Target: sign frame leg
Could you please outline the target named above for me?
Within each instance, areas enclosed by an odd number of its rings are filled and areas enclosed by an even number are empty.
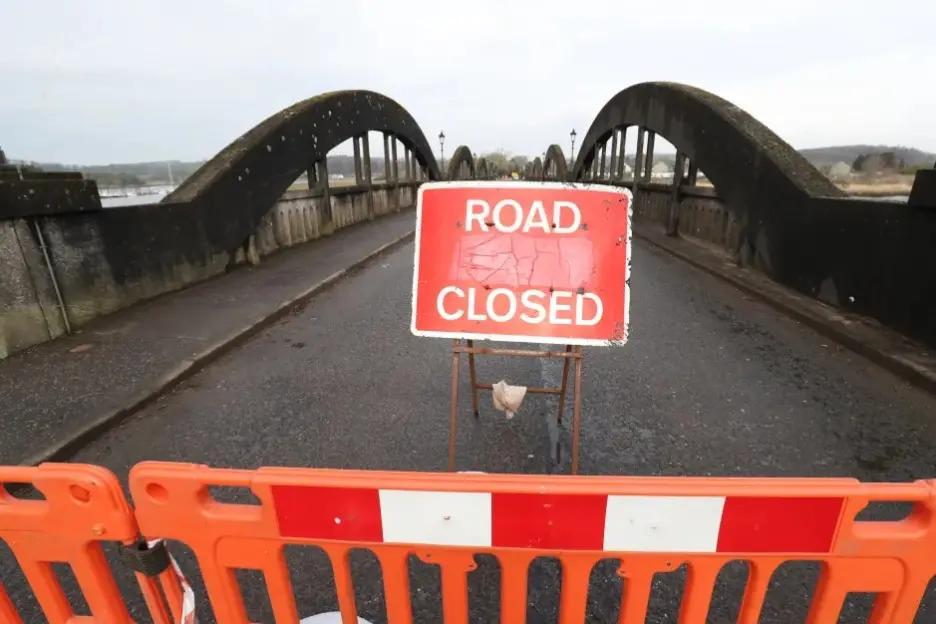
[[[572,444],[571,471],[574,476],[578,472],[580,434],[581,406],[581,383],[583,359],[582,346],[575,346],[572,352],[575,354],[575,373],[573,385],[574,400],[573,405]],[[562,404],[560,404],[560,425],[561,423],[561,416]],[[566,370],[568,367],[568,360],[566,360]],[[565,389],[565,379],[563,382],[563,389]]]
[[[561,425],[563,421],[565,398],[566,400],[568,378],[570,366],[570,358],[564,359],[562,379],[560,389],[558,408],[558,424]],[[566,354],[572,352],[572,345],[567,345],[565,350]]]
[[[448,468],[449,472],[455,472],[457,430],[457,413],[459,382],[459,369],[460,351],[458,348],[460,345],[460,339],[453,339],[452,348],[452,361],[451,398],[449,432],[449,453]]]
[[[472,388],[472,396],[473,414],[476,419],[479,418],[479,411],[478,384],[476,376],[475,359],[475,354],[472,350],[468,352],[470,380]],[[474,342],[471,338],[466,341],[467,348],[472,349],[474,346]]]
[[[570,367],[574,359],[575,365],[572,392],[573,396],[571,472],[574,476],[578,471],[580,426],[581,412],[581,381],[583,358],[582,346],[576,345],[567,345],[564,352],[546,350],[540,351],[521,349],[511,349],[475,347],[473,339],[464,339],[465,346],[461,346],[463,339],[455,338],[452,342],[452,387],[450,412],[449,471],[454,473],[456,465],[456,453],[460,357],[463,352],[468,355],[473,411],[475,418],[479,418],[479,407],[478,390],[492,390],[494,385],[487,383],[478,383],[475,364],[475,355],[492,355],[546,358],[560,358],[564,360],[561,387],[528,387],[527,392],[531,394],[544,394],[559,395],[557,422],[562,426],[564,415],[564,406],[568,391]]]

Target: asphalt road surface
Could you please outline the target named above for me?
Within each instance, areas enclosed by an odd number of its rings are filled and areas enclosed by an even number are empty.
[[[639,475],[851,476],[864,480],[907,480],[936,476],[936,400],[742,293],[637,240],[633,254],[631,338],[626,347],[585,349],[581,473]],[[410,336],[412,248],[410,244],[350,276],[291,317],[271,327],[76,456],[75,461],[102,464],[123,477],[136,461],[158,459],[247,468],[269,465],[442,471],[446,468],[450,382],[449,342]],[[529,395],[518,416],[509,422],[492,408],[490,394],[482,395],[482,418],[473,420],[468,392],[462,392],[458,469],[538,474],[568,471],[569,433],[555,428],[555,399]],[[336,607],[331,572],[321,551],[291,546],[287,553],[300,613],[313,614]],[[773,579],[762,622],[802,622],[819,567],[792,562]],[[479,377],[525,385],[558,385],[562,363],[518,358],[481,358]],[[555,561],[536,561],[530,573],[529,622],[557,621],[559,569]],[[370,552],[352,556],[359,613],[373,622],[384,621],[379,567]],[[487,557],[470,576],[471,622],[498,622],[497,564]],[[589,604],[589,622],[614,622],[622,585],[610,560],[593,571]],[[412,564],[415,622],[440,622],[439,574],[426,564]],[[739,562],[723,570],[710,616],[710,622],[734,622],[746,568]],[[674,622],[684,570],[658,576],[648,622]],[[238,572],[252,621],[273,621],[259,573]],[[870,597],[850,594],[842,613],[841,622],[862,622]],[[190,552],[183,547],[175,550],[197,589],[202,585]],[[936,604],[925,605],[918,622],[936,622]],[[198,607],[204,622],[213,620],[206,600]],[[555,438],[559,437],[561,461],[556,461]]]

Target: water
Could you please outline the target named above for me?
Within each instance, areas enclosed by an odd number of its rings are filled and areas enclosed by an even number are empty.
[[[101,195],[102,207],[107,208],[141,205],[146,204],[156,203],[162,200],[165,196],[176,188],[175,186],[165,185],[157,185],[138,188],[112,189],[98,189]],[[123,193],[128,192],[135,194],[124,196],[110,196],[110,193]]]
[[[101,203],[104,208],[112,208],[147,204],[156,203],[162,200],[166,196],[161,194],[141,195],[121,197],[101,197]]]

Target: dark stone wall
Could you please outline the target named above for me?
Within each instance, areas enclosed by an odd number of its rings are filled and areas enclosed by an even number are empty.
[[[914,182],[908,202],[909,206],[914,207],[936,209],[936,166],[932,169],[921,170],[916,173]]]
[[[806,293],[853,312],[874,317],[901,332],[936,346],[936,244],[936,215],[933,211],[890,202],[850,199],[813,198],[789,210],[783,221],[789,244],[776,249],[783,270],[774,274],[775,279]]]
[[[96,182],[83,179],[81,174],[76,172],[45,172],[33,168],[8,165],[0,165],[0,220],[27,217],[98,211],[102,209]]]
[[[230,250],[215,245],[212,236],[219,226],[189,204],[158,204],[111,209],[88,215],[69,215],[50,221],[50,247],[56,267],[66,276],[62,289],[80,322],[119,309],[136,301],[181,288],[223,272],[234,260],[242,245]],[[380,193],[413,187],[409,182],[401,185],[373,185],[373,192],[364,186],[330,189],[328,207],[320,190],[288,193],[266,211],[271,218],[279,218],[275,211],[301,196],[316,204],[310,217],[303,216],[299,226],[287,224],[287,228],[313,231],[311,238],[329,234],[333,229],[376,217],[365,198],[369,192]],[[262,220],[249,236],[256,236],[263,226]],[[373,206],[384,206],[387,202],[374,202]],[[250,238],[246,237],[243,242],[249,244]]]
[[[47,217],[0,220],[0,322],[0,358],[65,333],[61,308],[52,286],[49,271],[37,239],[36,225],[41,229],[72,328],[140,301],[189,286],[222,273],[233,264],[252,262],[278,250],[311,241],[334,230],[413,206],[420,181],[330,188],[327,200],[323,191],[289,191],[274,204],[242,246],[230,251],[213,249],[207,239],[213,224],[202,221],[204,215],[183,205],[150,204]]]
[[[810,198],[799,204],[791,205],[782,217],[784,232],[795,244],[770,246],[772,264],[785,270],[771,275],[774,279],[803,293],[847,311],[875,318],[908,336],[936,346],[936,245],[936,216],[932,208],[915,208],[902,203],[846,198]],[[737,249],[742,230],[736,215],[712,188],[682,186],[679,196],[679,235],[721,247],[729,253]],[[669,184],[638,184],[635,194],[635,221],[654,222],[666,227],[673,195]]]

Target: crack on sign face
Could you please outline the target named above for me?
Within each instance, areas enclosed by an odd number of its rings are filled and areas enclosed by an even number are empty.
[[[512,256],[516,263],[516,259],[513,255],[513,242],[511,238],[509,254],[501,262],[500,266],[494,267],[479,265],[476,261],[477,258],[487,258],[496,259],[505,254],[495,254],[473,253],[470,262],[467,266],[470,275],[472,271],[487,270],[491,271],[484,277],[479,277],[471,275],[472,279],[483,286],[484,288],[489,290],[490,286],[486,282],[494,275],[505,268],[510,261]],[[498,234],[493,234],[489,239],[472,247],[470,251],[475,252],[479,248],[498,238]]]
[[[453,251],[453,260],[450,270],[450,280],[495,284],[511,287],[542,287],[547,284],[573,289],[583,284],[589,284],[595,273],[594,245],[590,240],[583,238],[528,238],[518,233],[491,234],[487,233],[462,237]]]

